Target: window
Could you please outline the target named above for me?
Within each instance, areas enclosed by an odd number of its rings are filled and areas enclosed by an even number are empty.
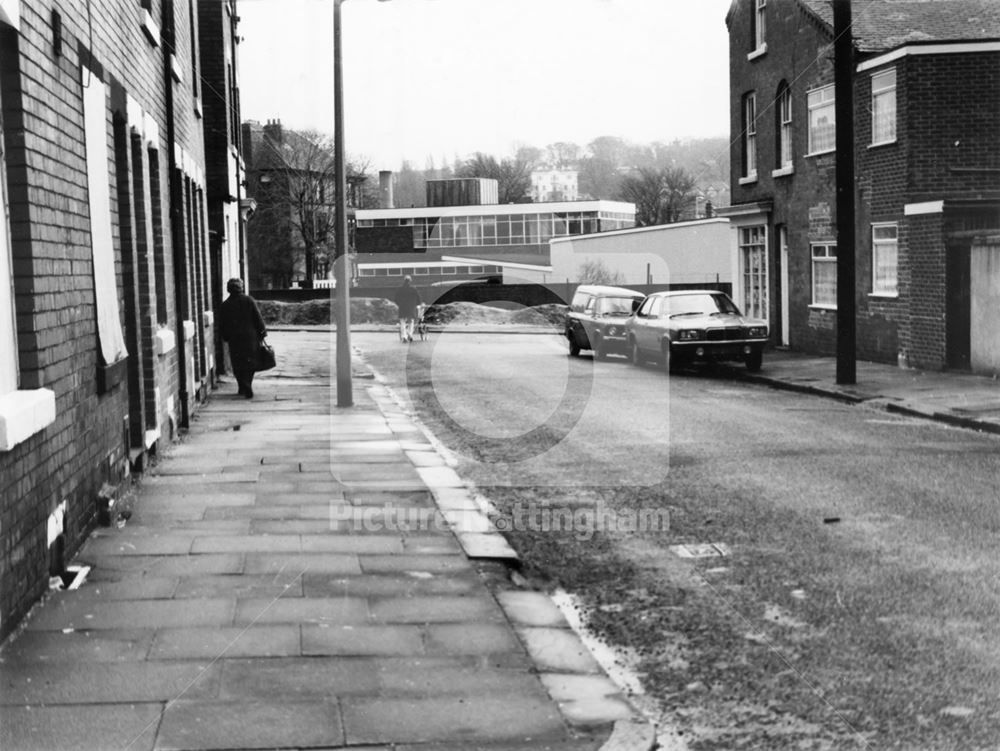
[[[837,308],[837,248],[835,244],[815,244],[811,246],[812,268],[812,305],[820,307]]]
[[[777,159],[777,169],[782,170],[790,170],[793,165],[792,138],[792,100],[791,91],[786,83],[781,83],[777,98],[777,126],[776,131],[778,142],[776,151]]]
[[[739,228],[740,275],[740,300],[746,315],[767,320],[769,318],[767,264],[767,226],[762,224]]]
[[[756,97],[754,93],[745,95],[743,103],[743,128],[744,138],[743,161],[743,178],[747,181],[755,180],[757,175],[756,152]]]
[[[898,257],[898,229],[896,223],[872,224],[872,267],[873,279],[872,292],[876,295],[896,296],[898,292],[897,279]]]
[[[895,68],[872,75],[872,146],[896,141],[896,73]]]
[[[95,294],[99,349],[105,365],[111,365],[127,356],[120,316],[112,228],[107,123],[107,86],[96,74],[84,67],[82,71],[87,177],[92,251],[93,255]]]
[[[754,7],[753,24],[754,50],[759,52],[766,51],[766,6],[767,0],[755,0]]]
[[[835,118],[835,103],[834,86],[830,85],[808,93],[808,105],[809,115],[808,130],[809,154],[818,154],[834,150],[836,137]]]
[[[8,204],[4,163],[2,122],[0,124],[0,198],[2,198],[2,214],[0,214],[0,356],[0,396],[15,391],[18,384],[17,350],[14,311],[13,277],[8,227]]]

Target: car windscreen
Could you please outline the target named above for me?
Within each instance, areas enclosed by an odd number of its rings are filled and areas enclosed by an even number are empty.
[[[691,315],[709,315],[718,313],[740,315],[740,311],[730,299],[724,294],[692,294],[665,297],[666,307],[662,312],[668,316]]]
[[[633,310],[633,297],[603,297],[598,300],[596,312],[601,315],[615,315],[628,316],[632,314]]]

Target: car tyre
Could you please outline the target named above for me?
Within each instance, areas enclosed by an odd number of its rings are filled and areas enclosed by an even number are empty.
[[[643,364],[643,358],[637,342],[633,340],[631,344],[630,352],[631,356],[631,361],[633,365],[638,367]]]
[[[754,350],[745,357],[745,364],[748,372],[757,372],[761,370],[763,357],[762,351],[758,349],[759,350]]]
[[[575,357],[579,357],[581,349],[578,343],[576,342],[574,337],[571,334],[568,338],[569,348],[569,352],[570,356]]]
[[[664,343],[662,353],[662,366],[665,373],[672,373],[674,369],[674,364],[669,343]]]

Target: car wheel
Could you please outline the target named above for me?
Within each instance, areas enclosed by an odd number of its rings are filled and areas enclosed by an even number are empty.
[[[637,366],[641,366],[643,363],[643,359],[637,342],[633,340],[631,343],[631,361],[633,365]]]
[[[673,360],[671,356],[671,351],[669,343],[665,343],[663,347],[662,356],[662,365],[664,372],[669,373],[673,372]]]
[[[746,368],[750,372],[757,372],[761,370],[762,364],[763,354],[761,350],[754,350],[746,356],[745,361]]]
[[[575,357],[579,356],[581,349],[574,337],[571,334],[568,338],[569,348],[569,355]]]

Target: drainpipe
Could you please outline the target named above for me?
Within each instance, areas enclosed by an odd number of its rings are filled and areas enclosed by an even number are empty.
[[[183,215],[183,189],[175,154],[176,139],[174,93],[171,59],[172,52],[175,48],[176,36],[173,0],[163,0],[161,20],[164,70],[168,168],[170,188],[170,223],[173,254],[176,330],[180,409],[179,428],[189,428],[189,413],[187,359],[187,341],[185,337],[184,322],[187,312],[187,268],[185,256]]]

